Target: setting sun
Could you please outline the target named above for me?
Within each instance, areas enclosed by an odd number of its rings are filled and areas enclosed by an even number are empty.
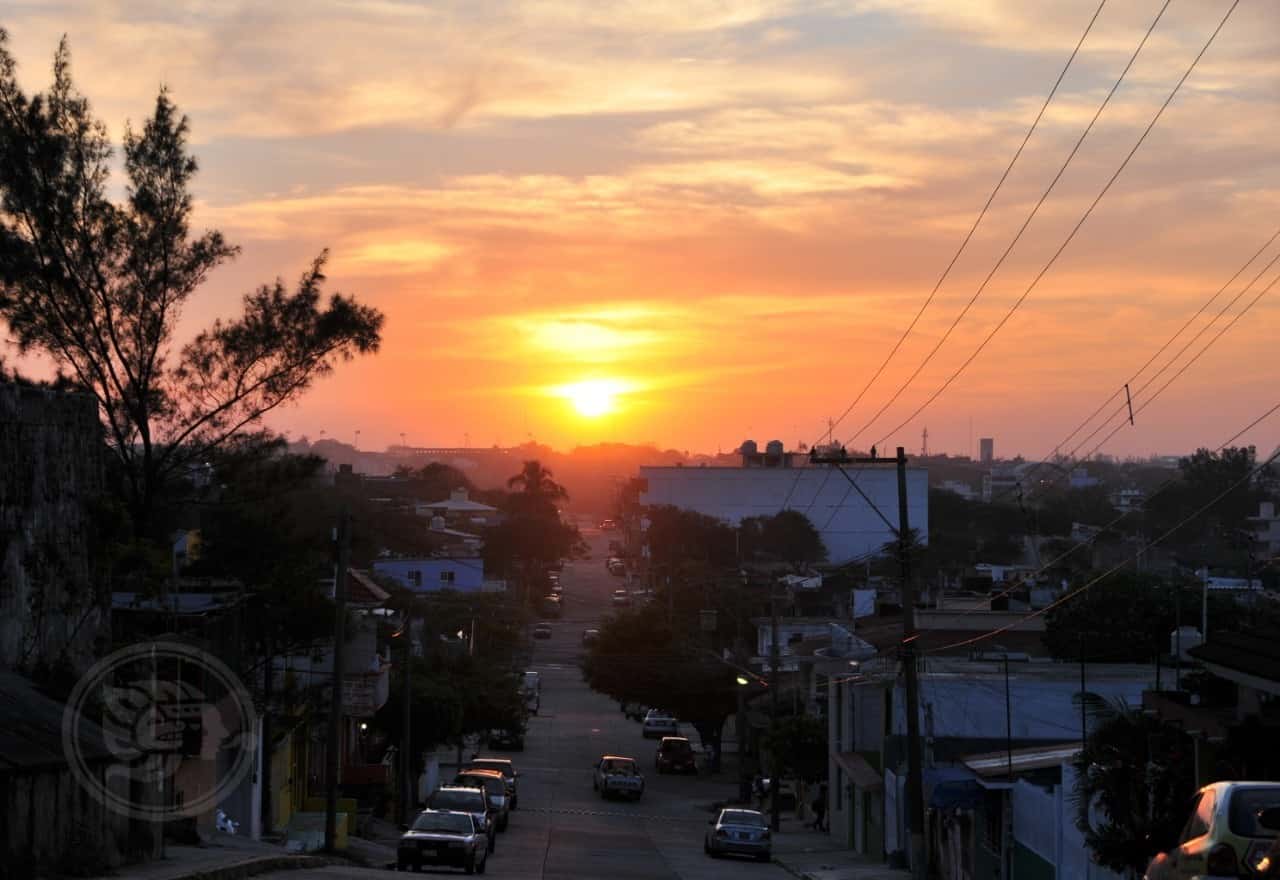
[[[580,415],[587,418],[596,418],[613,412],[616,407],[615,397],[625,390],[622,384],[614,380],[598,379],[583,381],[561,387],[560,392],[573,406]]]

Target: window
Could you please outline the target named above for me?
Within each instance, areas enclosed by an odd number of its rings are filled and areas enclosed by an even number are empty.
[[[443,583],[455,583],[455,572],[451,570],[440,572],[440,581]]]
[[[1203,791],[1193,800],[1191,814],[1179,839],[1179,843],[1184,843],[1195,838],[1208,834],[1211,826],[1215,799],[1213,791]]]
[[[407,572],[407,579],[411,586],[421,587],[422,583],[422,574],[420,570],[411,570]]]

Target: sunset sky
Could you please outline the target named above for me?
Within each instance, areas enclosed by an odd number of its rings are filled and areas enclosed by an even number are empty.
[[[608,439],[712,452],[749,438],[812,442],[844,410],[924,301],[1021,139],[1097,4],[1097,0],[640,0],[205,2],[8,0],[1,15],[28,89],[44,89],[58,37],[68,34],[77,82],[115,134],[147,115],[161,83],[191,118],[200,224],[218,227],[244,251],[195,297],[184,318],[188,331],[236,310],[241,293],[278,275],[295,279],[322,248],[331,249],[330,285],[377,306],[388,316],[381,354],[345,366],[271,424],[295,436],[327,436],[375,449],[392,443],[506,445],[532,438],[561,448]],[[1017,249],[945,347],[893,407],[857,439],[918,447],[926,425],[931,450],[965,453],[971,436],[995,436],[998,454],[1044,455],[1123,382],[1280,227],[1280,3],[1243,0],[1145,144],[1061,259],[976,361],[919,419],[885,436],[950,375],[1021,294],[1122,159],[1229,6],[1231,0],[1174,0],[1125,82]],[[960,263],[879,383],[835,432],[847,440],[915,368],[990,269],[1123,67],[1164,0],[1108,2],[1048,113]],[[1103,451],[1134,455],[1218,445],[1277,401],[1278,286]],[[1241,438],[1271,451],[1280,436],[1280,419]]]

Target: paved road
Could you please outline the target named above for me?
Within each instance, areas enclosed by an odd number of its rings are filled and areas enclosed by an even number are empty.
[[[488,874],[521,880],[705,880],[745,877],[773,880],[792,876],[777,865],[710,859],[702,853],[702,839],[712,802],[728,800],[737,788],[728,776],[717,779],[659,776],[651,769],[655,744],[642,738],[638,723],[626,720],[615,703],[587,689],[575,664],[582,631],[609,611],[610,597],[621,581],[606,572],[607,536],[585,531],[593,550],[591,560],[567,564],[562,579],[565,590],[565,618],[555,622],[552,640],[535,642],[534,668],[541,672],[543,691],[541,712],[531,720],[525,753],[514,755],[521,772],[520,806],[491,858]],[[603,801],[592,791],[590,770],[597,758],[604,752],[635,756],[646,771],[646,793],[640,802]],[[268,875],[283,880],[344,877],[387,876],[387,872],[330,868]]]

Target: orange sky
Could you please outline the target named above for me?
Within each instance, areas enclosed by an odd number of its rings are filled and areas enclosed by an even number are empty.
[[[58,35],[69,34],[76,78],[114,132],[145,114],[162,81],[192,119],[200,222],[221,228],[244,254],[215,275],[184,316],[188,330],[235,309],[242,292],[277,275],[295,278],[322,247],[331,248],[330,284],[375,304],[388,315],[382,353],[345,367],[272,423],[294,435],[331,436],[375,449],[405,437],[418,444],[633,441],[711,452],[749,438],[812,442],[852,399],[919,307],[1016,147],[1097,3],[1093,0],[807,0],[432,2],[316,0],[304,3],[9,2],[4,19],[28,89],[43,88]],[[1175,0],[1117,96],[1024,239],[953,337],[897,404],[858,439],[917,447],[927,425],[932,449],[964,453],[971,436],[996,436],[998,453],[1045,454],[1134,371],[1280,226],[1280,6],[1268,0],[1244,0],[1147,142],[1057,265],[969,370],[918,419],[885,437],[961,363],[1022,291],[1106,180],[1230,3]],[[1123,66],[1161,0],[1108,3],[1035,137],[956,270],[877,386],[836,433],[846,438],[863,425],[937,340],[999,254]],[[1139,455],[1218,445],[1276,401],[1276,289],[1103,451]],[[585,417],[561,391],[582,381],[613,410]],[[1280,431],[1267,423],[1243,439],[1271,449]]]

